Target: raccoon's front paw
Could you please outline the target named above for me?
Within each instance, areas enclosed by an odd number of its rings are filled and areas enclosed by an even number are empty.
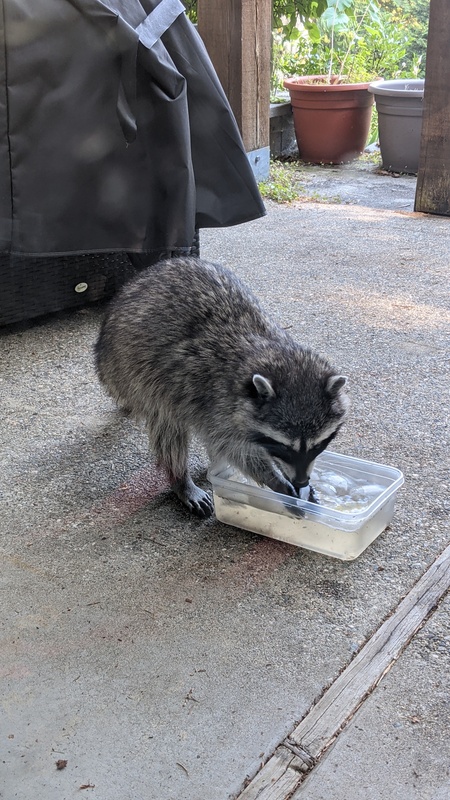
[[[312,503],[319,504],[319,500],[318,499],[315,490],[310,484],[309,488],[309,492],[308,501]]]
[[[269,488],[278,493],[298,498],[298,494],[296,490],[292,484],[284,477],[272,475],[269,479],[266,484]]]
[[[184,502],[190,511],[200,518],[205,519],[210,517],[214,512],[214,504],[209,494],[197,487],[196,497],[190,497]]]
[[[301,518],[305,516],[305,513],[303,509],[299,505],[293,504],[283,503],[283,505],[287,512],[293,516],[297,518]]]
[[[284,505],[287,510],[294,516],[300,518],[305,516],[305,512],[303,508],[299,505],[289,504],[285,503]],[[305,494],[300,496],[300,499],[305,500],[311,503],[320,504],[315,494],[313,487],[310,486],[305,489]]]
[[[214,507],[212,499],[209,494],[194,484],[192,480],[188,480],[176,484],[172,487],[174,491],[190,512],[202,519],[210,518],[214,511]]]
[[[295,487],[284,477],[281,479],[277,478],[270,488],[279,493],[299,500],[299,495]],[[291,504],[286,502],[287,503],[283,503],[284,508],[292,515],[296,517],[304,517],[304,510],[294,503]]]

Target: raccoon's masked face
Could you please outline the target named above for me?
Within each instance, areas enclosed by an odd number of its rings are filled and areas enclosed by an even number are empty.
[[[282,431],[271,422],[271,417],[277,417],[272,412],[266,415],[266,424],[262,424],[258,432],[254,431],[252,435],[252,441],[263,448],[267,454],[297,491],[308,486],[315,460],[335,438],[346,416],[349,404],[348,396],[342,391],[347,380],[344,376],[333,375],[326,378],[324,383],[321,413],[316,409],[311,419],[300,421],[293,437],[287,436],[285,424]],[[269,380],[260,375],[253,375],[253,383],[258,393],[260,401],[276,406],[276,394]]]

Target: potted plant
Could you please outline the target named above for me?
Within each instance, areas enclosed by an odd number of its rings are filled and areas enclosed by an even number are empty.
[[[365,75],[363,80],[353,78],[358,39],[363,25],[376,10],[376,6],[372,0],[365,3],[357,3],[353,0],[327,0],[327,8],[319,19],[317,28],[329,42],[328,74],[286,78],[283,83],[289,92],[293,112],[294,126],[300,156],[303,160],[318,163],[346,163],[358,156],[365,149],[370,127],[374,97],[368,90],[370,79]],[[339,38],[346,41],[346,48],[339,57],[336,45]]]

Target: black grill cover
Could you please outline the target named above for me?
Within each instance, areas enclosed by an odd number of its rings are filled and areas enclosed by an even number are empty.
[[[233,114],[202,42],[178,0],[0,0],[0,22],[3,45],[0,49],[0,251],[27,255],[168,250],[191,246],[197,228],[235,225],[263,215],[265,211]]]

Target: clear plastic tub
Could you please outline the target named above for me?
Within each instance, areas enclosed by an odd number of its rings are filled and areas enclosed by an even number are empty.
[[[216,519],[228,524],[343,560],[351,560],[359,556],[388,525],[392,519],[397,490],[404,482],[403,474],[398,469],[325,450],[318,458],[310,480],[313,487],[316,468],[325,469],[352,481],[356,480],[377,485],[379,490],[362,510],[338,510],[329,506],[298,499],[276,493],[248,482],[231,468],[210,470],[209,477],[213,488]]]

